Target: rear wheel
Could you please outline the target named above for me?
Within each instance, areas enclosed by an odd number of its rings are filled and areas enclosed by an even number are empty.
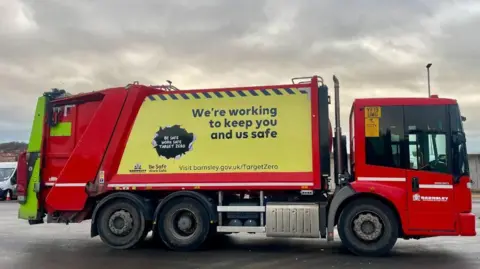
[[[210,233],[210,229],[209,216],[207,211],[200,202],[192,198],[187,197],[183,198],[178,198],[171,201],[166,204],[159,215],[157,223],[158,235],[169,249],[179,251],[190,251],[198,249],[206,240]]]
[[[397,241],[399,228],[399,223],[395,214],[389,207],[379,201],[371,199],[362,199],[348,204],[341,213],[338,224],[338,232],[343,244],[354,254],[365,256],[382,256],[388,253],[393,247]]]
[[[97,220],[97,226],[98,232],[102,241],[112,248],[119,249],[127,249],[135,247],[136,245],[144,240],[147,234],[146,230],[147,230],[145,218],[140,208],[133,202],[127,199],[122,199],[113,201],[103,206],[99,213]]]

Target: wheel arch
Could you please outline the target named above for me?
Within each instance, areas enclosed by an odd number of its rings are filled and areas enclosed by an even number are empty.
[[[96,222],[98,212],[106,205],[116,200],[125,199],[132,201],[140,210],[143,214],[146,221],[153,221],[153,212],[154,212],[152,203],[151,203],[146,199],[140,195],[135,193],[127,192],[114,192],[102,198],[96,205],[93,211],[91,219],[91,237],[94,237],[98,235],[98,232]]]
[[[403,227],[402,219],[400,214],[398,210],[394,204],[389,200],[383,196],[375,193],[360,192],[352,195],[345,199],[338,207],[335,213],[333,221],[335,226],[336,224],[337,226],[340,215],[346,206],[353,202],[364,199],[369,199],[378,201],[390,208],[395,216],[398,224],[400,237],[404,234]]]

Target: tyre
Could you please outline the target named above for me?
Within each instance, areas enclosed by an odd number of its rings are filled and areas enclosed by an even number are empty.
[[[192,251],[201,247],[208,237],[210,233],[210,229],[209,216],[207,211],[201,203],[192,198],[185,197],[171,200],[164,207],[161,211],[158,217],[157,222],[158,235],[169,249],[176,251]]]
[[[109,246],[116,249],[128,249],[133,248],[143,241],[148,233],[147,230],[145,218],[141,210],[134,202],[127,199],[120,199],[108,203],[102,207],[97,218],[97,227],[99,235],[102,241]]]
[[[371,199],[362,199],[348,204],[341,213],[338,224],[338,229],[339,235],[343,244],[348,250],[357,255],[364,256],[382,256],[388,253],[393,247],[398,239],[399,231],[399,221],[393,211],[387,206],[379,201]]]

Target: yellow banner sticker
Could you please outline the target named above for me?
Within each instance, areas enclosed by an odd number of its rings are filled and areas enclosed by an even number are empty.
[[[378,107],[365,107],[365,118],[381,118],[381,107],[377,106]]]
[[[307,93],[298,89],[273,89],[271,90],[252,90],[223,92],[193,93],[186,92],[148,96],[139,111],[131,131],[119,168],[118,174],[201,173],[257,172],[312,172],[311,102]]]
[[[372,118],[368,117],[370,118],[365,118],[365,136],[368,137],[379,137],[380,135],[379,118]]]

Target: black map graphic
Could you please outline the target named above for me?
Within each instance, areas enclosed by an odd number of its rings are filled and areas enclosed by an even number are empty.
[[[160,127],[156,133],[152,143],[157,153],[160,157],[164,156],[167,160],[173,158],[178,159],[192,149],[192,144],[195,139],[195,135],[180,127],[180,125],[173,125],[175,126]]]

